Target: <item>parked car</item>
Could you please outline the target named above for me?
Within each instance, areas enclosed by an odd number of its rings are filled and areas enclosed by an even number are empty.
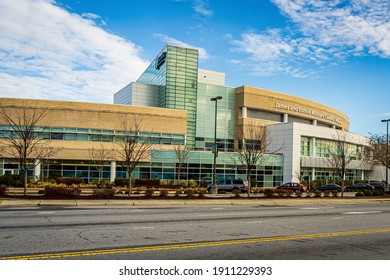
[[[371,184],[365,183],[356,183],[358,184],[349,185],[351,186],[347,187],[348,190],[374,190],[374,188]]]
[[[247,192],[248,190],[248,181],[243,179],[229,179],[227,180],[222,180],[217,182],[218,192],[223,191],[232,192],[236,189],[241,191],[242,192]],[[213,183],[209,183],[211,184],[208,184],[208,192],[211,193],[212,193],[212,191]]]
[[[370,186],[371,184],[374,188],[375,189],[380,190],[384,190],[385,184],[382,182],[370,182]]]
[[[334,191],[341,192],[342,190],[342,189],[339,185],[335,184],[328,184],[321,186],[317,188],[316,189],[316,190],[321,191]]]
[[[308,189],[307,187],[298,183],[288,182],[290,183],[286,183],[280,186],[276,187],[276,190],[289,190],[302,192],[306,192]]]

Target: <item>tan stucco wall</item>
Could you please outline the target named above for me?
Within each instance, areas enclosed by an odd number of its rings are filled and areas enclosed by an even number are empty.
[[[14,113],[20,112],[25,108],[42,108],[47,109],[47,118],[37,125],[46,125],[49,121],[51,127],[103,129],[101,130],[121,130],[121,121],[126,116],[138,116],[141,120],[141,131],[161,133],[186,134],[187,126],[187,112],[184,110],[178,110],[159,108],[119,105],[78,102],[16,99],[8,98],[0,98],[0,106],[5,108],[7,112]],[[50,145],[63,148],[53,158],[74,160],[85,159],[89,159],[88,150],[92,147],[98,147],[102,145],[107,149],[113,149],[113,143],[99,142],[52,140]],[[162,145],[156,145],[152,148],[172,149],[172,146]],[[0,117],[0,125],[5,125],[2,121]]]
[[[246,86],[243,86],[236,88],[236,98],[237,116],[240,117],[241,115],[240,109],[243,107],[262,110],[304,118],[314,120],[331,125],[333,125],[344,130],[349,130],[349,119],[346,115],[335,109],[312,101],[297,97],[272,91]],[[277,104],[283,105],[284,108],[277,108]],[[269,122],[269,124],[273,124],[275,122]]]
[[[121,119],[126,116],[140,116],[142,120],[141,128],[150,131],[162,133],[170,133],[185,134],[187,129],[187,112],[184,110],[177,110],[161,108],[133,106],[106,104],[78,102],[21,99],[0,98],[0,106],[14,108],[17,110],[21,108],[48,108],[48,117],[51,121],[53,127],[61,127],[84,128],[97,129],[120,130]]]

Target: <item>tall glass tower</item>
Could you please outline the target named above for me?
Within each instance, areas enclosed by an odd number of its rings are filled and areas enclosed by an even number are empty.
[[[146,84],[159,86],[158,95],[158,107],[174,109],[181,109],[186,110],[188,114],[187,135],[187,146],[192,149],[195,148],[197,100],[198,72],[198,50],[193,49],[167,45],[152,62],[146,70],[139,78],[136,82]]]

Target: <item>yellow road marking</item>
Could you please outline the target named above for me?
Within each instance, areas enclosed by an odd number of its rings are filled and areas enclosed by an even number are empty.
[[[54,259],[72,257],[88,256],[109,254],[132,253],[152,251],[172,250],[181,249],[187,249],[205,247],[211,247],[231,245],[237,245],[253,243],[257,243],[281,241],[286,241],[304,239],[313,239],[344,236],[379,233],[385,233],[390,232],[390,228],[384,228],[380,229],[360,230],[355,231],[337,232],[298,235],[274,237],[254,238],[233,240],[215,241],[179,244],[155,246],[148,246],[132,248],[107,249],[103,250],[95,250],[81,251],[65,252],[42,254],[25,255],[4,257],[0,257],[0,260],[31,260]]]

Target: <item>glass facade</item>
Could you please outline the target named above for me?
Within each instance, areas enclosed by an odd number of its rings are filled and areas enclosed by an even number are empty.
[[[222,99],[217,101],[217,144],[220,151],[234,151],[235,112],[236,106],[235,93],[235,89],[227,87],[204,84],[198,84],[198,89],[197,110],[198,114],[196,124],[196,150],[210,150],[214,142],[215,116],[215,101],[211,101],[210,99],[217,96],[222,96]]]
[[[136,82],[155,85],[159,85],[158,96],[158,106],[163,108],[178,109],[186,110],[188,114],[187,117],[187,146],[192,149],[195,147],[196,123],[197,112],[198,60],[198,50],[167,45],[160,53]]]
[[[326,158],[331,158],[330,151],[335,151],[337,144],[335,140],[324,139],[301,136],[301,156],[319,157]],[[330,168],[315,168],[313,173],[313,169],[309,168],[301,168],[301,178],[315,180],[327,180],[329,181],[340,180],[339,176]],[[348,152],[347,153],[351,158],[353,160],[362,160],[363,147],[358,145],[352,144],[346,144]],[[346,180],[362,180],[362,176],[364,175],[362,170],[353,169],[349,170],[349,168],[346,172]],[[314,153],[313,155],[312,148],[314,142]]]

